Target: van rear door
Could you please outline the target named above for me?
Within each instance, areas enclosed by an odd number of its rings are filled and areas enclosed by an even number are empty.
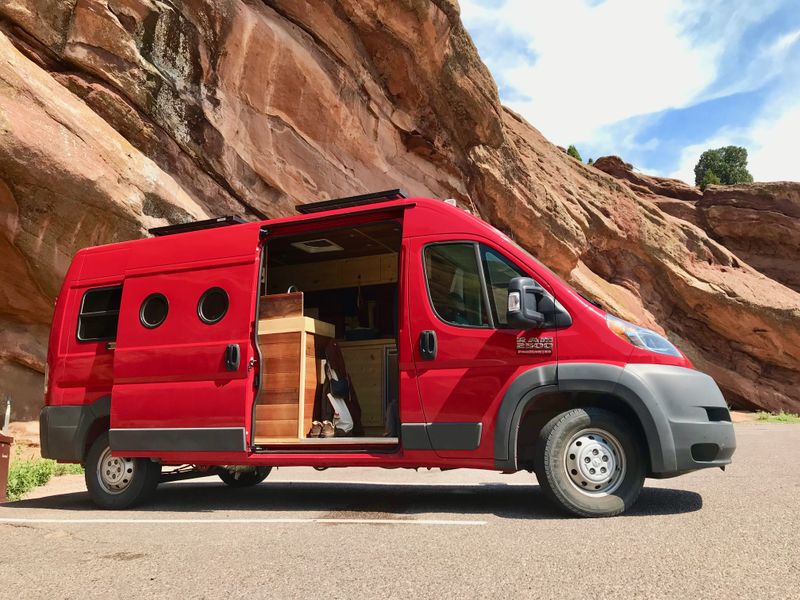
[[[249,416],[253,401],[256,348],[254,344],[255,308],[260,248],[258,224],[247,224],[145,240],[132,253],[131,264],[126,273],[114,360],[110,442],[112,450],[132,456],[188,452],[242,452],[246,450],[249,433]]]

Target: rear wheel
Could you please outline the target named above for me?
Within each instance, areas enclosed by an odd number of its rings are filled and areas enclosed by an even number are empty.
[[[219,474],[220,479],[229,486],[235,488],[249,487],[259,484],[264,481],[271,471],[271,467],[257,467],[251,470],[244,470],[240,471],[234,470],[228,470],[223,467]]]
[[[108,433],[103,433],[92,445],[87,455],[85,466],[85,481],[90,497],[97,506],[104,509],[125,509],[136,505],[152,497],[160,478],[160,465],[145,458],[132,458],[116,457],[112,455],[108,440]]]
[[[646,468],[642,445],[628,422],[616,414],[598,408],[572,409],[559,414],[544,426],[540,432],[535,459],[537,477],[545,495],[559,506],[575,515],[591,517],[605,517],[619,514],[634,504],[643,486]]]

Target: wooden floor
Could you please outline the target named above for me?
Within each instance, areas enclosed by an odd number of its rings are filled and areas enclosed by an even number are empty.
[[[344,437],[322,438],[290,438],[258,437],[255,437],[255,444],[261,446],[291,445],[294,446],[319,446],[340,445],[359,446],[374,446],[395,445],[399,444],[399,438],[395,437]]]

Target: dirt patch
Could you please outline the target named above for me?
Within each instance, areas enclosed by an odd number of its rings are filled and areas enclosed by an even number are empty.
[[[759,420],[758,414],[754,412],[736,411],[731,411],[731,416],[732,422],[736,423],[749,422],[754,422]]]
[[[12,460],[16,458],[25,459],[41,458],[40,446],[39,427],[38,419],[35,421],[22,421],[10,423],[7,435],[11,436],[14,440],[11,452]]]

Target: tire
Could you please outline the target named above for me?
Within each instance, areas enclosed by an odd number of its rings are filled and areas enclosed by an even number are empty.
[[[111,457],[107,431],[93,443],[87,455],[85,466],[85,478],[87,489],[92,500],[99,508],[117,510],[130,508],[151,498],[159,482],[161,469],[159,464],[145,458],[127,458]]]
[[[232,472],[222,467],[218,474],[221,480],[230,487],[235,488],[241,488],[254,486],[259,484],[264,481],[271,471],[272,467],[257,467],[251,471]]]
[[[585,517],[607,517],[620,514],[635,503],[643,486],[646,470],[646,459],[642,445],[636,432],[626,420],[611,412],[595,407],[570,410],[555,416],[540,431],[535,454],[535,471],[543,492],[547,498],[559,507],[574,515]]]

